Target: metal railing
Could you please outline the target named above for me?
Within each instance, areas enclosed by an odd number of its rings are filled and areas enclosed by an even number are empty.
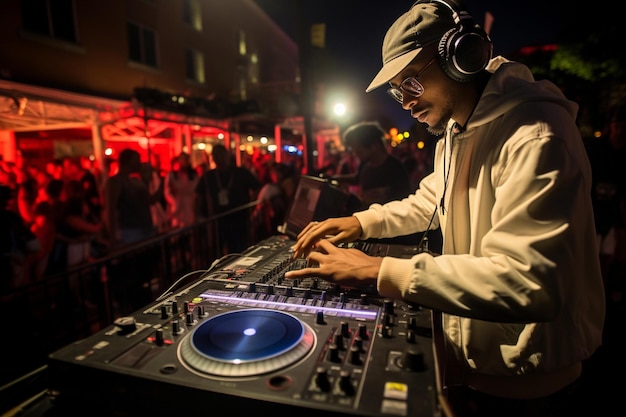
[[[111,324],[117,317],[127,315],[138,310],[154,301],[172,286],[182,286],[197,278],[222,256],[222,248],[216,233],[222,217],[244,209],[249,211],[259,202],[255,201],[230,211],[199,222],[191,226],[181,228],[117,250],[93,261],[74,266],[61,273],[15,288],[0,296],[0,312],[5,321],[6,338],[3,343],[6,361],[0,374],[0,387],[45,365],[49,354],[75,341],[86,337]]]

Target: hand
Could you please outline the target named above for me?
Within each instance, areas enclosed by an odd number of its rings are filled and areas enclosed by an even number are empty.
[[[312,277],[318,277],[345,287],[360,288],[368,286],[375,286],[383,257],[372,257],[357,249],[352,249],[338,248],[328,239],[323,239],[318,241],[315,246],[315,250],[310,253],[308,257],[309,263],[319,265],[316,267],[309,267],[296,270],[292,270],[285,273],[285,279],[298,279]]]
[[[297,237],[297,241],[292,248],[294,252],[293,258],[307,257],[317,242],[323,238],[334,244],[342,242],[348,242],[356,240],[361,234],[362,230],[361,226],[356,217],[352,216],[346,217],[332,218],[319,222],[315,221],[308,224]]]

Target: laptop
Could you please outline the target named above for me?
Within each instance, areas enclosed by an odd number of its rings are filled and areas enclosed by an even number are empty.
[[[331,184],[328,180],[318,177],[306,175],[302,175],[299,179],[296,188],[293,199],[290,203],[283,225],[279,228],[278,232],[286,235],[290,238],[295,240],[300,232],[312,221],[320,221],[332,217],[340,217],[345,215],[348,195],[337,187]]]
[[[325,179],[313,176],[303,175],[299,179],[293,199],[291,203],[284,223],[278,231],[295,241],[299,233],[312,221],[321,221],[331,217],[339,217],[352,215],[353,209],[352,196]],[[388,256],[404,258],[409,258],[418,253],[418,241],[413,245],[380,242],[375,240],[369,240],[339,244],[340,247],[356,248],[371,256]]]

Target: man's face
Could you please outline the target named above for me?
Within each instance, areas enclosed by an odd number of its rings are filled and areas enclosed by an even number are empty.
[[[355,144],[351,146],[351,150],[354,155],[358,158],[360,162],[365,163],[363,162],[368,162],[371,158],[373,148],[369,148],[361,145]]]
[[[390,85],[398,89],[407,78],[414,77],[419,73],[419,82],[423,88],[423,92],[418,96],[403,92],[402,108],[411,112],[411,116],[420,122],[426,124],[429,132],[436,135],[443,133],[452,115],[453,107],[453,98],[455,94],[452,81],[445,75],[437,62],[429,64],[437,52],[431,48],[426,48],[416,57],[417,58],[395,77],[390,80]]]

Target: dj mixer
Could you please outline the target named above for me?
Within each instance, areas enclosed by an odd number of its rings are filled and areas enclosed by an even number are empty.
[[[118,318],[113,324],[93,335],[54,352],[49,358],[51,389],[55,394],[55,407],[61,414],[86,413],[117,416],[155,415],[292,416],[301,411],[320,411],[325,416],[438,416],[436,373],[432,347],[431,314],[429,310],[398,301],[379,297],[374,293],[345,290],[320,279],[284,280],[286,270],[303,267],[304,260],[292,260],[289,237],[278,235],[255,245],[241,255],[208,271],[194,282],[165,294],[153,303],[130,315]]]

